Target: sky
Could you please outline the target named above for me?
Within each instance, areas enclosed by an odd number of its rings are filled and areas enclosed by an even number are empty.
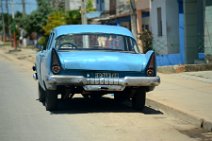
[[[36,0],[25,0],[26,4],[26,13],[29,14],[33,11],[36,10],[37,6]],[[18,11],[22,12],[22,0],[13,0],[14,2],[14,12],[16,13]],[[12,13],[12,8],[11,4],[12,0],[8,0],[9,2],[9,13]],[[2,0],[3,8],[4,13],[6,13],[5,2],[7,0]]]

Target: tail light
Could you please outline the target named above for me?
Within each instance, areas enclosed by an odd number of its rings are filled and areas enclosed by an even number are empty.
[[[52,49],[51,64],[51,69],[54,74],[57,74],[62,70],[61,65],[58,54],[57,53],[55,49]]]
[[[150,61],[148,67],[146,71],[147,76],[155,76],[156,74],[156,69],[155,58],[155,54],[153,53],[150,59]]]

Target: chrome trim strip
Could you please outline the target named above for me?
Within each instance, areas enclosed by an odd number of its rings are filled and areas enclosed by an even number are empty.
[[[51,85],[68,85],[72,84],[80,86],[89,85],[105,85],[105,83],[100,84],[102,83],[101,82],[95,81],[94,77],[91,84],[91,78],[86,78],[82,76],[78,76],[64,75],[49,75],[47,79],[47,83],[48,83]],[[156,86],[160,84],[160,77],[158,76],[154,77],[133,77],[115,78],[107,78],[106,80],[108,81],[108,85],[113,85],[130,86]]]
[[[87,91],[123,91],[125,87],[126,86],[114,85],[86,85],[82,87]]]

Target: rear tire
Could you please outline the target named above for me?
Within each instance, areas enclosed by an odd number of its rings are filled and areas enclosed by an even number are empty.
[[[46,110],[48,111],[52,111],[57,109],[57,101],[58,103],[57,96],[57,92],[52,90],[47,90],[46,93],[46,97],[45,102]]]
[[[136,90],[135,89],[132,99],[132,105],[134,109],[138,110],[143,111],[145,104],[146,96],[146,92],[143,90],[138,90],[140,89]]]
[[[40,83],[38,83],[38,98],[40,102],[44,103],[45,101],[45,93],[46,93],[44,89],[40,86]]]

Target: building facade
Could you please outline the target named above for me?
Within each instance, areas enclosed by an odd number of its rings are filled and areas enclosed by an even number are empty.
[[[137,24],[137,30],[140,34],[145,28],[151,30],[153,37],[153,48],[157,55],[156,59],[159,66],[169,65],[186,64],[191,64],[199,62],[210,62],[212,59],[212,0],[135,0],[136,4]],[[99,23],[104,24],[110,24],[123,26],[131,29],[130,7],[130,0],[96,0],[97,10],[102,11],[102,15],[96,19]]]
[[[101,11],[102,13],[102,14],[98,19],[99,22],[103,24],[107,24],[118,25],[126,27],[130,29],[131,31],[131,27],[130,8],[130,0],[96,0],[96,3],[97,11]],[[140,33],[141,33],[144,28],[149,28],[150,24],[150,18],[149,12],[150,8],[150,0],[135,0],[135,6],[137,18],[137,32]]]
[[[83,0],[65,0],[65,9],[66,11],[75,10],[79,10],[81,6],[81,1]]]
[[[212,39],[211,36],[211,28],[212,10],[211,6],[212,0],[152,0],[151,7],[151,30],[153,34],[153,47],[157,54],[158,65],[165,65],[188,64],[199,63],[201,59],[204,63],[205,56],[209,56],[212,52],[212,48],[210,43]]]
[[[212,63],[212,1],[210,0],[206,0],[204,3],[205,12],[204,13],[205,17],[204,15],[205,18],[204,19],[204,51],[206,58],[206,63]]]

